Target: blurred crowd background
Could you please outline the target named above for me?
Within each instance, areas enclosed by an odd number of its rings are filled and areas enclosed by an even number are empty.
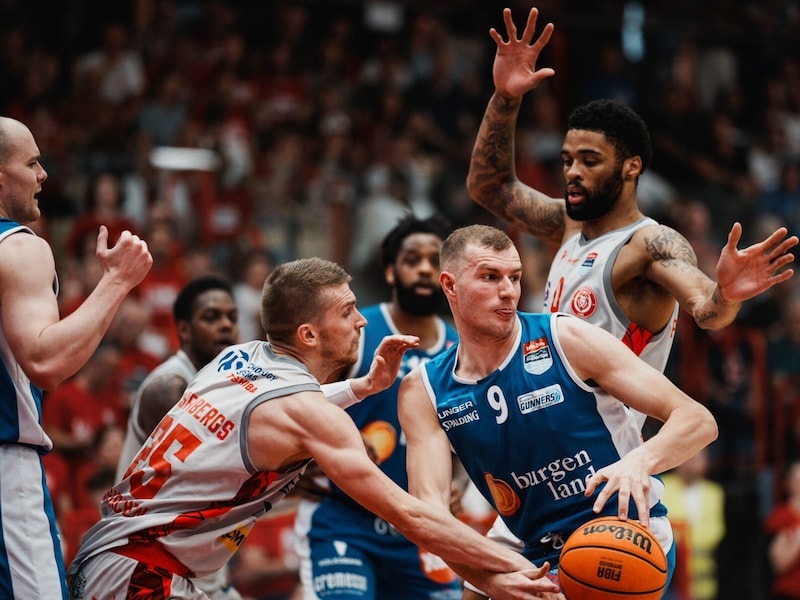
[[[261,284],[274,263],[314,254],[335,260],[351,271],[361,304],[385,298],[376,250],[383,236],[406,211],[444,214],[454,226],[477,222],[500,224],[471,201],[464,188],[470,153],[492,87],[493,27],[504,33],[501,10],[508,5],[521,25],[532,4],[516,1],[499,4],[477,0],[262,0],[227,2],[220,0],[0,0],[0,113],[26,122],[37,140],[49,178],[39,199],[44,217],[35,227],[54,245],[61,287],[59,298],[64,315],[80,303],[99,277],[94,252],[98,224],[107,224],[113,237],[126,228],[146,238],[156,261],[150,274],[123,306],[101,349],[79,374],[46,396],[45,421],[58,449],[47,459],[68,545],[96,515],[94,494],[104,492],[127,415],[128,398],[146,373],[177,348],[170,314],[176,292],[192,277],[215,271],[235,282],[244,339],[262,336],[256,313]],[[597,97],[615,98],[638,110],[649,125],[654,146],[653,167],[639,182],[642,211],[680,230],[695,247],[700,265],[713,278],[717,256],[734,221],[744,223],[743,245],[759,241],[780,224],[800,234],[800,3],[796,0],[673,0],[661,3],[614,0],[539,1],[541,20],[557,27],[540,65],[554,67],[557,75],[524,99],[517,136],[519,178],[554,196],[564,193],[559,154],[567,116],[575,106]],[[710,406],[722,432],[686,485],[690,508],[677,529],[714,530],[682,536],[682,549],[701,558],[688,560],[674,598],[764,598],[773,573],[764,526],[771,511],[785,497],[786,467],[800,458],[800,281],[797,277],[746,304],[735,324],[721,332],[700,332],[689,318],[681,318],[668,375],[689,394]],[[526,236],[517,236],[525,261],[525,309],[538,307],[552,250]],[[268,555],[291,554],[288,528],[263,537],[264,557],[237,569],[241,581],[256,581]],[[690,490],[697,479],[719,491],[724,502],[701,503]],[[284,598],[263,577],[252,598]]]

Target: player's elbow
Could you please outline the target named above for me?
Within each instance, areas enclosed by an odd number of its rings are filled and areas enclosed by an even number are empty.
[[[700,435],[701,439],[708,445],[715,441],[718,436],[718,425],[715,418],[709,410],[704,407],[700,406],[702,409],[695,422],[696,430]]]
[[[22,366],[23,370],[33,385],[42,390],[50,390],[56,387],[74,373],[66,372],[62,365],[53,361],[30,361]]]

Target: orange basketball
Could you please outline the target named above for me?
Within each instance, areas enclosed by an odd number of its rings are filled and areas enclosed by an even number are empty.
[[[667,559],[658,541],[650,531],[634,521],[622,521],[615,517],[601,517],[589,521],[570,535],[562,549],[559,561],[559,578],[564,594],[568,600],[620,600],[624,599],[659,600],[667,581]]]

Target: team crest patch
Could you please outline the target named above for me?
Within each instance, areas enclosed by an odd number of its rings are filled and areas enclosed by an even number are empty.
[[[590,252],[584,259],[579,268],[579,272],[581,276],[585,276],[590,273],[598,256],[598,252]]]
[[[571,307],[574,314],[579,317],[583,318],[587,318],[593,314],[597,308],[598,302],[593,290],[589,287],[583,286],[574,293],[571,300]]]
[[[533,375],[540,375],[547,371],[553,364],[553,359],[551,350],[546,338],[542,338],[525,343],[523,349],[523,355],[524,367],[526,371]]]

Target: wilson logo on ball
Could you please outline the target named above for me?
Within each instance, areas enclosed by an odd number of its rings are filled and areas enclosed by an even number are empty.
[[[668,571],[666,557],[658,541],[648,529],[633,521],[622,521],[615,517],[601,517],[588,522],[571,534],[565,543],[560,556],[558,568],[560,581],[564,594],[568,600],[659,600],[666,584]]]

